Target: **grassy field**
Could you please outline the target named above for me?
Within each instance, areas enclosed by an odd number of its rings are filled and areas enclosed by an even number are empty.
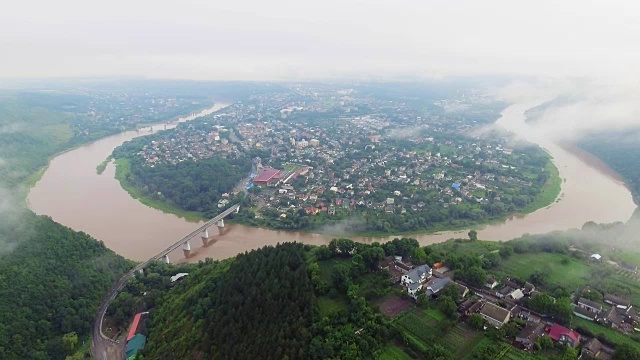
[[[542,188],[541,192],[536,196],[533,202],[521,210],[519,212],[526,214],[548,206],[556,202],[561,192],[561,187],[563,180],[559,175],[559,172],[556,166],[550,161],[546,165],[545,169],[550,175],[550,177]]]
[[[128,182],[127,178],[130,171],[130,162],[126,159],[122,158],[115,161],[116,169],[115,178],[119,181],[122,188],[129,193],[130,196],[147,206],[161,211],[167,213],[174,214],[187,220],[194,221],[206,220],[201,214],[182,210],[166,202],[153,199],[148,197],[141,193],[139,189],[138,189]]]
[[[109,155],[105,160],[96,167],[96,171],[98,175],[101,175],[105,170],[108,164],[112,161],[113,157],[112,155]]]
[[[379,360],[412,360],[412,358],[399,348],[394,346],[389,346],[384,349],[384,351],[376,358]]]
[[[578,287],[588,284],[590,280],[591,267],[583,262],[562,254],[552,253],[527,253],[523,254],[514,254],[507,259],[502,261],[498,267],[498,272],[502,272],[505,276],[514,275],[523,280],[529,280],[530,276],[537,271],[543,271],[546,275],[546,283],[550,285],[569,285],[573,287]]]
[[[326,296],[322,296],[317,298],[318,308],[319,308],[320,316],[323,317],[328,316],[334,313],[336,313],[342,310],[348,310],[348,306],[345,300],[341,299],[333,299]]]

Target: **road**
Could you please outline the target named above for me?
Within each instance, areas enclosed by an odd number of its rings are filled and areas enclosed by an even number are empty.
[[[104,317],[109,305],[115,298],[125,285],[128,280],[134,276],[136,272],[147,267],[149,263],[159,260],[182,245],[186,241],[188,241],[197,236],[210,226],[214,226],[220,219],[222,219],[239,208],[239,204],[235,204],[224,211],[175,243],[145,262],[141,263],[125,274],[110,288],[101,305],[94,324],[92,336],[91,351],[96,360],[125,360],[125,343],[112,340],[102,333],[102,325]]]

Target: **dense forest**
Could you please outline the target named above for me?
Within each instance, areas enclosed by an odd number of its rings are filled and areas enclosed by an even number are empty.
[[[0,255],[0,358],[10,360],[17,359],[62,359],[71,352],[63,346],[63,334],[75,333],[82,340],[86,339],[91,330],[99,304],[106,290],[123,272],[132,267],[132,263],[116,255],[101,243],[83,233],[74,231],[56,223],[47,217],[37,217],[26,211],[13,226],[1,226],[0,239],[14,239],[15,246],[11,252]]]
[[[125,189],[129,185],[141,191],[144,196],[168,203],[183,210],[201,213],[209,217],[213,217],[219,212],[218,203],[222,194],[230,192],[244,178],[248,175],[251,169],[251,160],[245,156],[233,159],[217,158],[208,158],[197,162],[191,161],[180,162],[176,164],[160,164],[153,166],[146,166],[137,158],[126,158],[124,163],[118,159],[118,177],[120,181],[126,181]],[[115,155],[118,158],[124,149],[119,148]]]
[[[268,247],[247,254],[239,255],[224,274],[217,271],[218,264],[203,268],[200,274],[190,277],[169,296],[162,298],[162,304],[153,317],[149,343],[146,358],[160,359],[169,354],[174,358],[260,359],[307,358],[310,335],[309,330],[312,320],[312,286],[304,256],[302,244],[285,244],[276,248]]]

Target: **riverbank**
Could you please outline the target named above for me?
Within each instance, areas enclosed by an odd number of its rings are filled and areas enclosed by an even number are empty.
[[[113,155],[109,155],[105,160],[96,167],[96,173],[99,175],[101,175],[105,170],[107,166],[113,159]]]

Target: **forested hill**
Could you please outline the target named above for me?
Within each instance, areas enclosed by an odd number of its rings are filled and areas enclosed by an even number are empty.
[[[387,320],[368,306],[365,297],[380,296],[388,292],[390,283],[388,273],[377,271],[378,260],[385,255],[381,247],[354,243],[349,239],[332,240],[332,245],[317,248],[297,243],[287,243],[273,247],[266,247],[240,255],[233,259],[204,265],[189,275],[184,282],[175,287],[158,300],[159,305],[152,309],[147,347],[143,352],[143,359],[353,359],[373,358],[391,338]],[[355,252],[357,247],[359,254],[352,260],[346,249]],[[409,242],[403,239],[397,244]]]
[[[303,359],[308,357],[308,347],[311,336],[309,329],[312,322],[313,291],[302,245],[288,243],[275,248],[269,247],[243,255],[239,255],[225,273],[220,273],[220,266],[214,265],[202,268],[199,273],[189,277],[185,285],[166,296],[153,318],[146,358],[161,359],[167,354],[176,359],[287,359]]]
[[[640,205],[640,144],[637,139],[640,139],[640,128],[635,130],[615,131],[602,132],[588,136],[580,140],[577,145],[599,158],[615,171],[620,174],[633,194],[635,203]]]
[[[38,217],[26,211],[14,227],[0,226],[0,240],[12,239],[16,245],[12,252],[0,254],[0,359],[11,360],[38,359],[63,359],[74,352],[90,334],[99,304],[106,291],[118,277],[133,264],[109,250],[101,243],[83,233],[77,232],[56,223],[47,217]],[[71,340],[66,346],[63,337],[66,333]]]

